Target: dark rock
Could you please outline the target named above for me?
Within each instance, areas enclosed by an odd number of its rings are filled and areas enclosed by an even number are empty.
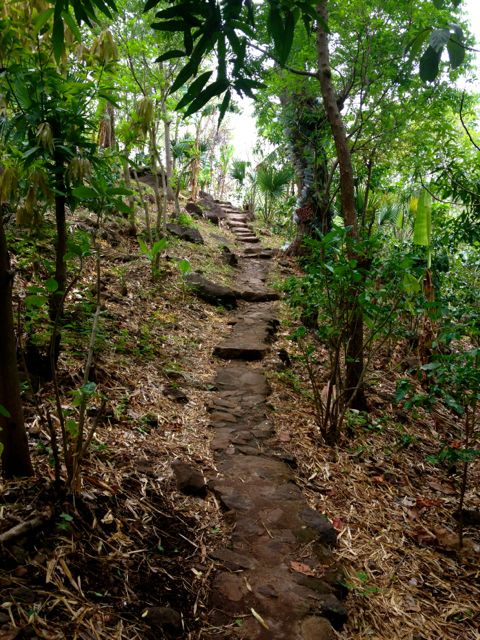
[[[152,607],[148,609],[143,617],[144,621],[154,630],[162,631],[172,635],[175,637],[181,637],[183,634],[182,615],[175,610],[169,607]]]
[[[256,591],[261,595],[269,597],[277,598],[278,596],[277,592],[273,586],[266,584],[267,585],[262,585],[258,587]]]
[[[315,530],[322,542],[330,546],[334,546],[336,544],[337,536],[336,530],[327,518],[313,509],[307,508],[302,511],[299,515],[300,519],[309,527]]]
[[[224,548],[215,550],[210,555],[211,558],[221,561],[227,569],[234,571],[250,569],[249,570],[255,569],[257,562],[252,558],[241,554],[229,549]]]
[[[230,266],[234,267],[238,267],[238,259],[236,255],[225,245],[222,248],[223,258],[226,263]]]
[[[175,460],[171,465],[175,476],[178,490],[187,495],[193,495],[203,497],[205,497],[207,493],[207,483],[201,470],[200,470],[190,463],[179,460]]]
[[[247,288],[248,289],[238,290],[238,299],[239,299],[251,302],[265,302],[278,300],[280,296],[278,292],[267,289],[256,290]]]
[[[211,282],[199,273],[193,273],[186,276],[185,281],[194,291],[200,298],[211,304],[222,305],[227,308],[236,308],[236,292],[231,288]]]
[[[311,616],[304,620],[301,625],[301,636],[302,640],[335,640],[337,636],[330,623],[326,619],[321,617]]]
[[[321,579],[316,577],[303,575],[298,573],[293,575],[294,578],[297,584],[304,586],[319,594],[325,595],[330,594],[334,591],[333,586]]]
[[[201,198],[197,203],[203,210],[203,217],[214,224],[218,226],[220,220],[226,219],[226,214],[223,210],[220,204],[215,202],[211,196],[209,196],[203,192],[201,192]]]
[[[205,211],[204,216],[209,222],[218,226],[219,224],[220,219],[222,219],[222,216],[221,216],[219,211],[215,210],[209,210]]]
[[[226,603],[239,603],[248,592],[244,581],[241,575],[232,573],[219,573],[215,578],[213,582],[214,587],[212,597],[213,603],[222,608],[224,608]]]
[[[169,385],[163,388],[163,395],[180,404],[186,404],[190,401],[188,397],[183,390],[173,385]]]
[[[197,204],[193,202],[189,201],[186,205],[185,208],[187,212],[194,216],[201,217],[203,217],[204,212],[202,208]]]
[[[239,359],[243,360],[254,361],[263,359],[267,351],[267,345],[263,342],[250,340],[242,342],[239,339],[226,341],[221,345],[219,345],[214,348],[213,355],[220,358],[228,360],[233,359]]]
[[[323,595],[320,602],[320,612],[323,617],[327,618],[334,628],[339,631],[343,627],[347,620],[348,616],[346,609],[340,602],[334,594]]]
[[[199,231],[195,228],[174,223],[170,223],[166,225],[168,232],[183,240],[197,244],[204,244],[204,241]]]

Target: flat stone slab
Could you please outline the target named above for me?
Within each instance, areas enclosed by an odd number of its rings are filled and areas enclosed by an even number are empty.
[[[241,242],[248,243],[252,243],[252,244],[261,242],[260,241],[259,238],[255,236],[248,236],[244,237],[240,237],[237,239]]]
[[[225,359],[241,359],[250,361],[263,359],[269,348],[269,343],[279,323],[271,306],[253,305],[244,312],[240,312],[233,320],[234,324],[231,334],[220,344],[214,348],[213,355]]]
[[[237,299],[242,300],[253,302],[265,302],[278,300],[280,297],[278,292],[267,289],[252,289],[249,288],[237,290]]]
[[[189,274],[184,278],[188,287],[190,287],[197,296],[211,304],[224,306],[228,308],[235,308],[237,305],[237,292],[229,287],[217,284],[210,281],[202,275],[197,273]]]

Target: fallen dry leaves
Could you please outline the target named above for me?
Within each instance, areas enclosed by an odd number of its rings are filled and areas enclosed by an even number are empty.
[[[337,449],[329,449],[321,443],[315,423],[308,385],[299,366],[294,365],[287,376],[279,374],[279,361],[273,352],[270,357],[272,395],[269,399],[275,410],[270,414],[280,435],[287,429],[292,439],[286,442],[279,438],[278,447],[296,461],[299,486],[305,491],[312,506],[329,517],[338,533],[337,561],[344,568],[349,619],[339,638],[352,640],[480,640],[480,530],[473,526],[466,527],[464,549],[458,554],[457,523],[453,516],[458,506],[459,474],[448,476],[447,469],[435,467],[426,461],[426,456],[437,453],[444,437],[455,440],[455,420],[442,420],[449,430],[448,436],[440,431],[435,417],[421,412],[416,416],[397,418],[395,406],[391,399],[395,388],[395,369],[375,375],[369,381],[374,397],[372,419],[382,426],[373,431],[359,427],[351,439],[345,439]],[[473,510],[480,508],[480,463],[479,459],[471,468],[466,507]],[[295,347],[280,333],[277,348],[285,348],[295,363]]]

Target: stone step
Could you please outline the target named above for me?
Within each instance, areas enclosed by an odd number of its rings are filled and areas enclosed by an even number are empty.
[[[231,334],[219,345],[214,348],[213,354],[223,359],[237,359],[251,361],[262,359],[267,353],[271,339],[277,329],[278,321],[270,305],[254,305],[245,312],[238,313],[233,320],[234,324]]]
[[[265,251],[259,251],[256,253],[243,253],[240,257],[247,259],[257,259],[268,260],[272,259],[273,255],[272,253]]]
[[[252,231],[251,227],[249,225],[241,223],[236,223],[232,224],[229,224],[229,229],[233,231],[236,230],[245,230]]]
[[[239,215],[228,215],[226,219],[227,219],[227,222],[231,222],[246,223],[251,221],[247,218],[247,217]]]
[[[245,238],[249,239],[254,238],[258,238],[253,233],[249,232],[235,232],[234,234],[237,238],[238,239],[245,239]]]
[[[252,228],[251,227],[245,226],[237,226],[233,227],[230,227],[231,230],[237,233],[242,233],[252,235],[256,235]]]
[[[275,301],[281,298],[280,297],[279,293],[270,289],[255,289],[247,288],[238,290],[237,299],[246,301],[251,302],[264,302]]]

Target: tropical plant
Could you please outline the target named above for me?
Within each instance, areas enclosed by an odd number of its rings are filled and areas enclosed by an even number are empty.
[[[279,169],[272,165],[263,163],[257,168],[256,181],[259,190],[263,195],[263,217],[265,225],[269,226],[272,222],[275,203],[285,192],[287,187],[291,181],[292,177],[292,173],[290,167],[286,166]]]

